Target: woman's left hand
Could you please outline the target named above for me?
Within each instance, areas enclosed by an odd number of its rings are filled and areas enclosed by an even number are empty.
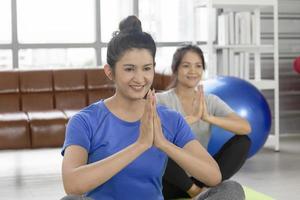
[[[206,121],[207,121],[207,120],[209,116],[209,114],[208,114],[206,105],[204,92],[203,89],[203,85],[199,85],[197,88],[197,95],[199,95],[199,109],[198,116],[201,120]]]
[[[153,121],[154,137],[154,146],[155,146],[160,149],[167,143],[169,142],[165,137],[163,133],[161,123],[160,118],[157,112],[156,105],[156,98],[154,101],[154,108]]]

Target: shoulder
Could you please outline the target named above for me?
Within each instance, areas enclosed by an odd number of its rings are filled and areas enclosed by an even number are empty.
[[[219,97],[218,96],[213,94],[210,94],[206,96],[206,102],[207,108],[209,112],[214,114],[215,115],[220,116],[224,116],[232,112],[234,112],[230,106],[224,101]]]
[[[168,116],[177,116],[179,113],[178,112],[174,110],[169,108],[169,107],[166,106],[161,104],[157,104],[157,110],[159,114],[159,115]]]
[[[72,117],[70,121],[80,121],[89,124],[93,124],[95,120],[100,121],[98,120],[104,117],[104,116],[108,114],[107,109],[105,108],[103,100],[98,101],[84,108],[78,112]]]
[[[214,94],[206,94],[205,97],[206,104],[211,105],[212,105],[221,104],[219,103],[223,104],[225,103],[221,98]]]
[[[217,95],[213,94],[205,94],[206,101],[215,101],[220,99]]]
[[[182,148],[184,147],[184,145],[195,138],[194,134],[193,134],[191,129],[184,119],[182,115],[178,112],[174,110],[168,108],[164,106],[159,105],[158,108],[158,113],[160,117],[163,131],[166,137],[170,141],[174,144]]]
[[[173,88],[172,89],[158,93],[155,94],[157,102],[158,103],[163,104],[169,106],[170,106],[171,102],[173,102],[175,98],[175,94],[176,95]]]
[[[167,126],[171,126],[176,127],[180,121],[184,120],[184,119],[180,113],[173,109],[171,109],[168,107],[167,106],[158,104],[157,107],[157,111],[162,122],[162,125]]]
[[[157,98],[166,98],[170,97],[174,95],[174,89],[173,88],[162,92],[160,92],[155,94]]]

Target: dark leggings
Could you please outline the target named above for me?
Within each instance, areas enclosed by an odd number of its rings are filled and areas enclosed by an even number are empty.
[[[248,136],[242,135],[234,135],[230,140],[226,142],[218,152],[213,157],[218,164],[222,175],[222,180],[226,180],[233,176],[242,166],[246,160],[249,149],[251,145],[251,142]],[[163,177],[163,194],[165,199],[184,198],[190,197],[187,193],[192,184],[196,184],[197,186],[202,187],[206,185],[201,182],[188,176],[183,169],[180,168],[173,160],[169,159],[167,165],[165,173]]]

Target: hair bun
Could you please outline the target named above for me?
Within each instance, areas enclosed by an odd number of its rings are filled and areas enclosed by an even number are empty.
[[[119,25],[119,28],[120,32],[128,33],[131,32],[142,32],[142,27],[141,22],[136,16],[132,15],[133,16],[129,16],[121,21]]]

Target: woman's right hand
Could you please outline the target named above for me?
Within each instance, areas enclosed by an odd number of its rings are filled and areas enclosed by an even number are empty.
[[[144,111],[143,115],[141,119],[140,129],[140,133],[139,137],[137,141],[140,145],[141,144],[147,148],[151,148],[153,144],[154,140],[154,130],[153,126],[154,106],[154,92],[150,90],[149,90],[146,97]]]
[[[201,85],[200,84],[197,88],[197,94],[194,100],[192,105],[193,109],[194,112],[190,115],[185,117],[186,121],[190,124],[194,123],[201,119],[205,121],[209,115],[208,116],[205,100],[205,98],[203,90],[203,86]]]
[[[202,188],[199,187],[195,184],[193,184],[189,190],[187,192],[189,196],[193,198],[200,194],[202,192]]]
[[[193,100],[192,104],[193,112],[189,115],[185,116],[185,119],[187,123],[191,125],[192,124],[200,120],[202,116],[203,109],[202,104],[203,104],[202,100],[202,96],[201,89],[198,85],[197,89],[196,94]]]

